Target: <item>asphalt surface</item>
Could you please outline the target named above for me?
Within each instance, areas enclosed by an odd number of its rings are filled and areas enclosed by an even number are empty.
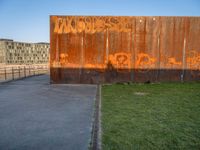
[[[41,76],[31,77],[25,79],[2,84],[0,84],[0,150],[26,150],[24,149],[33,150],[84,150],[88,149],[91,136],[92,125],[96,92],[96,85],[50,85],[48,75],[43,75]]]

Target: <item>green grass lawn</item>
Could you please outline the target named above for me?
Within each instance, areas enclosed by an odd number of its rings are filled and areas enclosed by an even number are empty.
[[[103,150],[109,150],[107,149],[118,150],[141,149],[171,149],[200,149],[200,83],[162,83],[160,84],[134,84],[126,85],[120,84],[106,85],[102,86],[102,146]]]

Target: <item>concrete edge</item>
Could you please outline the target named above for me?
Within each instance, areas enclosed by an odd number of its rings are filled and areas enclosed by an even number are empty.
[[[101,127],[102,123],[102,116],[101,112],[102,100],[101,95],[102,97],[101,89],[102,91],[102,87],[100,84],[99,91],[99,117],[98,115],[99,119],[99,123],[98,138],[98,146],[99,150],[103,149],[102,148],[102,125]]]
[[[93,122],[91,136],[91,141],[89,147],[90,150],[99,150],[103,149],[101,147],[101,85],[98,85],[97,88],[96,98],[95,105],[95,110],[93,116]]]

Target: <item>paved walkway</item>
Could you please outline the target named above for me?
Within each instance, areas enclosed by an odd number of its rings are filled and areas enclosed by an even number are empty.
[[[89,144],[91,135],[94,106],[94,102],[96,94],[96,85],[49,85],[49,81],[48,76],[44,75],[42,76],[32,77],[3,84],[0,84],[0,149],[31,150],[63,150],[87,150]]]

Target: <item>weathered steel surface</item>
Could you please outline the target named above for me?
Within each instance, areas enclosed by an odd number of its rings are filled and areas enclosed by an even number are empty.
[[[52,83],[101,83],[124,82],[130,81],[139,82],[144,82],[149,81],[153,82],[160,81],[177,81],[200,80],[200,17],[133,17],[101,16],[50,16],[50,46],[51,52],[50,56],[51,76]]]

